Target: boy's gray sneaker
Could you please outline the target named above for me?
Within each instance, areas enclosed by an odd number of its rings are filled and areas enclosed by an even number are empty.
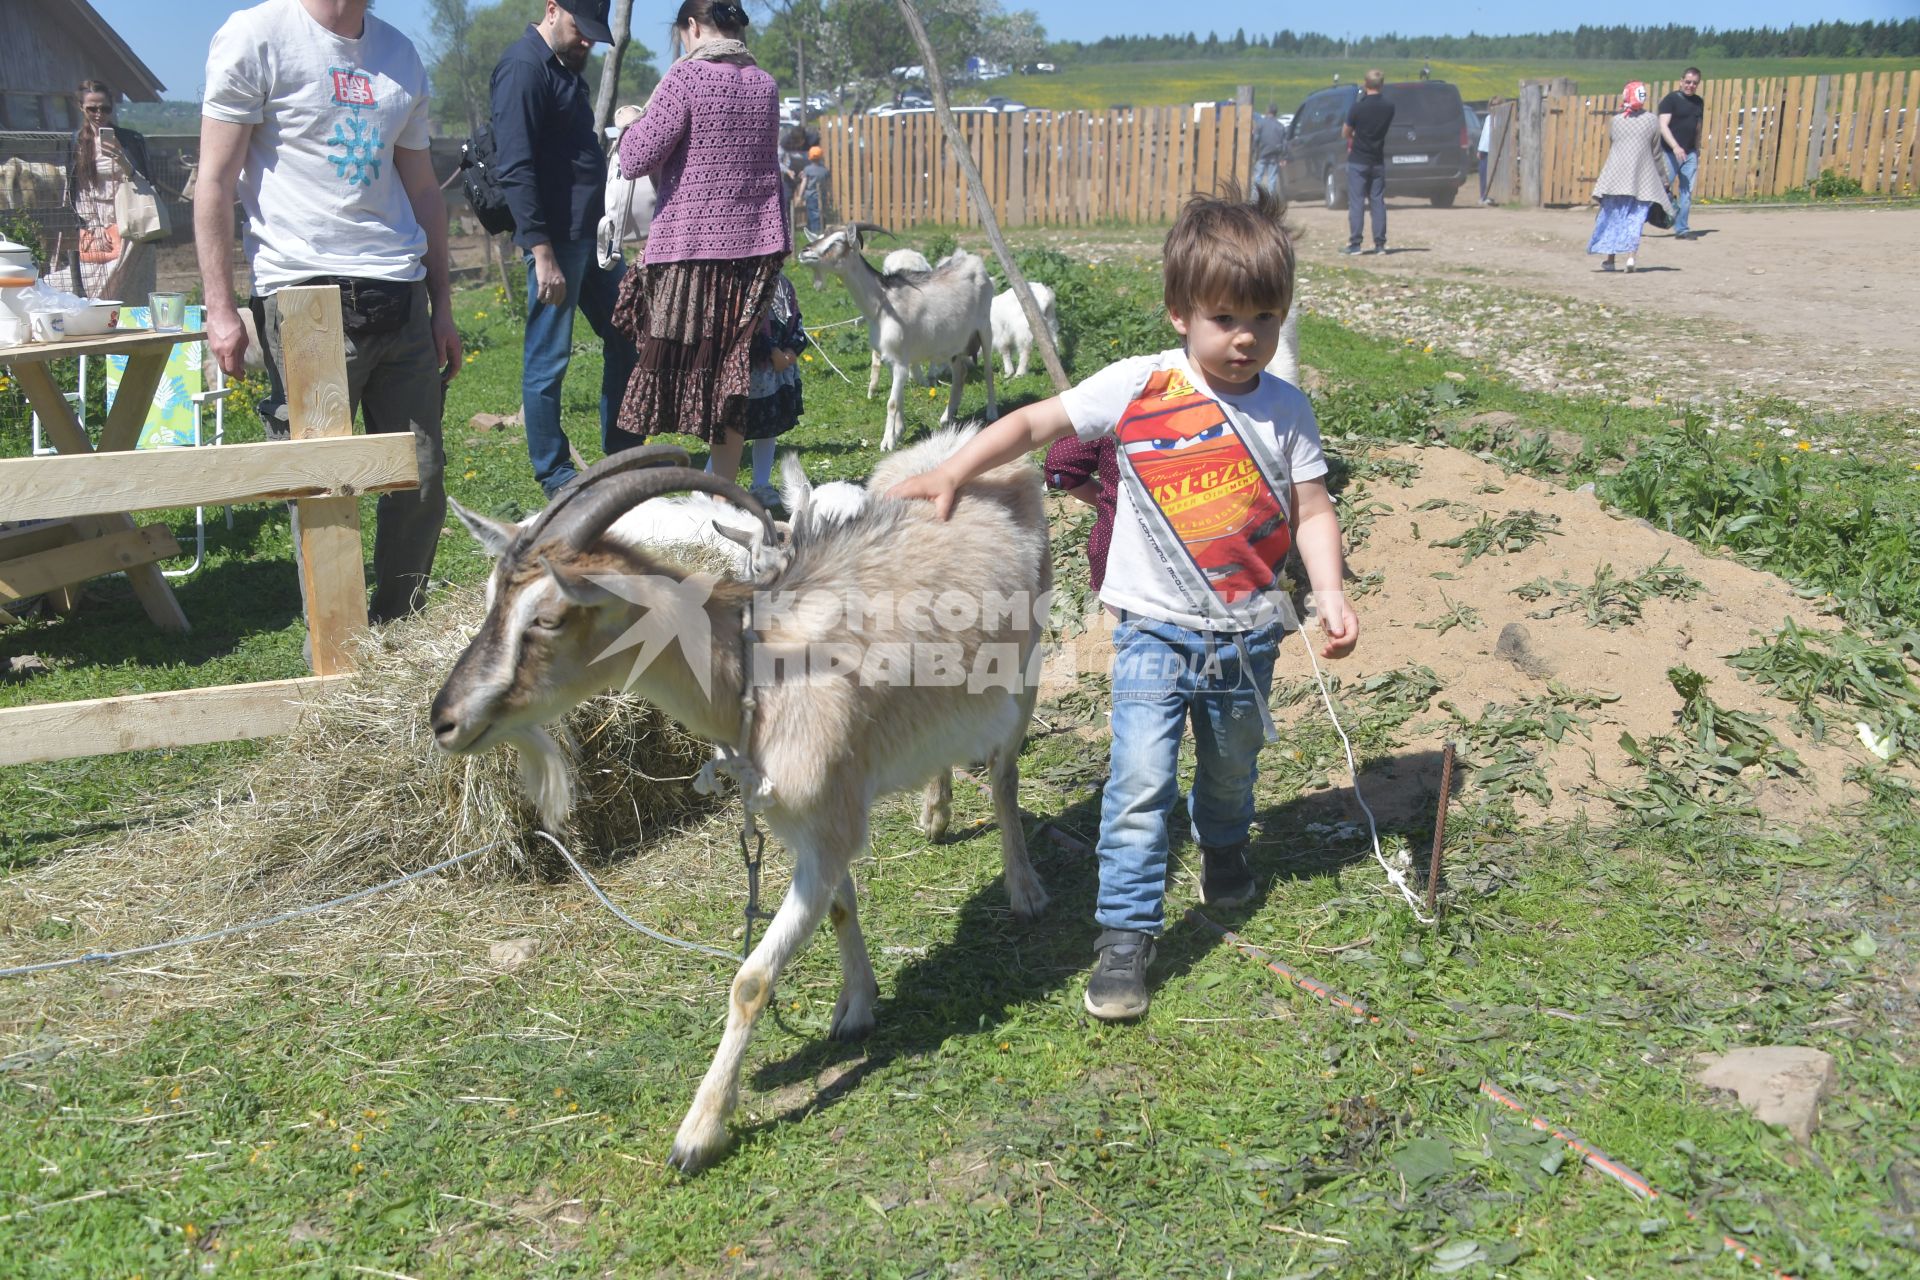
[[[1093,1016],[1108,1021],[1138,1018],[1147,1012],[1150,1001],[1145,982],[1145,972],[1154,955],[1154,938],[1144,932],[1108,929],[1102,932],[1096,940],[1096,962],[1084,995],[1084,1007]]]
[[[1247,845],[1244,841],[1233,845],[1216,848],[1202,846],[1203,859],[1200,890],[1202,903],[1209,906],[1226,907],[1241,905],[1253,897],[1255,883],[1245,856]]]

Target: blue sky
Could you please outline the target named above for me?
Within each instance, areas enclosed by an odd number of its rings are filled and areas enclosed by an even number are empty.
[[[1371,26],[1357,26],[1349,17],[1316,21],[1305,8],[1287,10],[1266,0],[1215,0],[1198,32],[1269,31],[1286,27],[1335,35],[1398,32],[1404,34],[1520,33],[1576,25],[1581,21],[1651,25],[1672,19],[1706,27],[1784,26],[1823,20],[1890,20],[1913,16],[1914,0],[1715,0],[1698,0],[1679,8],[1581,12],[1544,20],[1537,0],[1470,0],[1450,5],[1412,0],[1374,0],[1365,10]],[[170,98],[187,99],[198,96],[208,41],[226,15],[243,5],[212,0],[91,0],[94,6],[166,85]],[[1108,34],[1160,33],[1168,29],[1165,0],[1002,0],[1006,8],[1034,8],[1052,37],[1089,40]],[[424,45],[429,37],[426,0],[376,0],[376,12]],[[636,0],[635,27],[644,42],[655,48],[677,5],[667,0]]]

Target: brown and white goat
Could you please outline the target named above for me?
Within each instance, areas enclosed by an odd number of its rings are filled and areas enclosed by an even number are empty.
[[[770,927],[734,978],[725,1033],[673,1145],[671,1163],[685,1172],[705,1166],[725,1148],[746,1042],[785,964],[827,914],[835,930],[844,981],[830,1028],[835,1038],[857,1038],[873,1028],[877,984],[858,924],[851,864],[867,843],[870,807],[880,795],[925,784],[924,820],[944,826],[944,786],[952,766],[986,760],[1011,907],[1018,918],[1036,917],[1048,899],[1028,859],[1018,803],[1018,757],[1036,694],[1034,679],[1051,573],[1040,477],[1023,461],[969,483],[945,524],[928,504],[879,497],[906,476],[934,467],[968,437],[948,431],[883,461],[870,482],[866,508],[837,522],[812,518],[789,473],[790,528],[783,543],[763,509],[734,484],[684,467],[685,456],[659,446],[596,463],[526,527],[503,525],[459,509],[464,524],[496,557],[484,622],[434,700],[431,725],[442,748],[463,753],[511,743],[522,753],[522,775],[550,823],[566,812],[566,781],[559,751],[541,728],[598,691],[628,687],[710,742],[737,745],[746,726],[745,756],[761,782],[758,812],[793,857],[792,883]],[[766,567],[755,581],[709,580],[605,534],[622,515],[651,497],[691,488],[721,495],[759,518]],[[973,679],[926,678],[914,661],[926,645],[936,645]],[[669,619],[678,643],[656,646],[638,663],[630,637]]]

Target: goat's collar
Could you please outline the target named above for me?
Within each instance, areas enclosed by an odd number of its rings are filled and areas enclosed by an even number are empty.
[[[717,773],[724,773],[735,780],[742,798],[747,834],[752,834],[752,813],[772,798],[772,788],[751,761],[751,748],[757,701],[753,679],[754,649],[758,638],[752,627],[752,603],[750,598],[741,605],[740,630],[741,715],[737,741],[716,744],[713,758],[705,764],[695,781],[695,790],[701,794],[712,795],[718,791]]]

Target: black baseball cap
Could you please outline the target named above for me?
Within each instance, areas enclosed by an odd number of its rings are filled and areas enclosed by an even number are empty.
[[[557,5],[571,14],[582,34],[592,42],[611,45],[613,38],[608,22],[609,0],[554,0]]]

